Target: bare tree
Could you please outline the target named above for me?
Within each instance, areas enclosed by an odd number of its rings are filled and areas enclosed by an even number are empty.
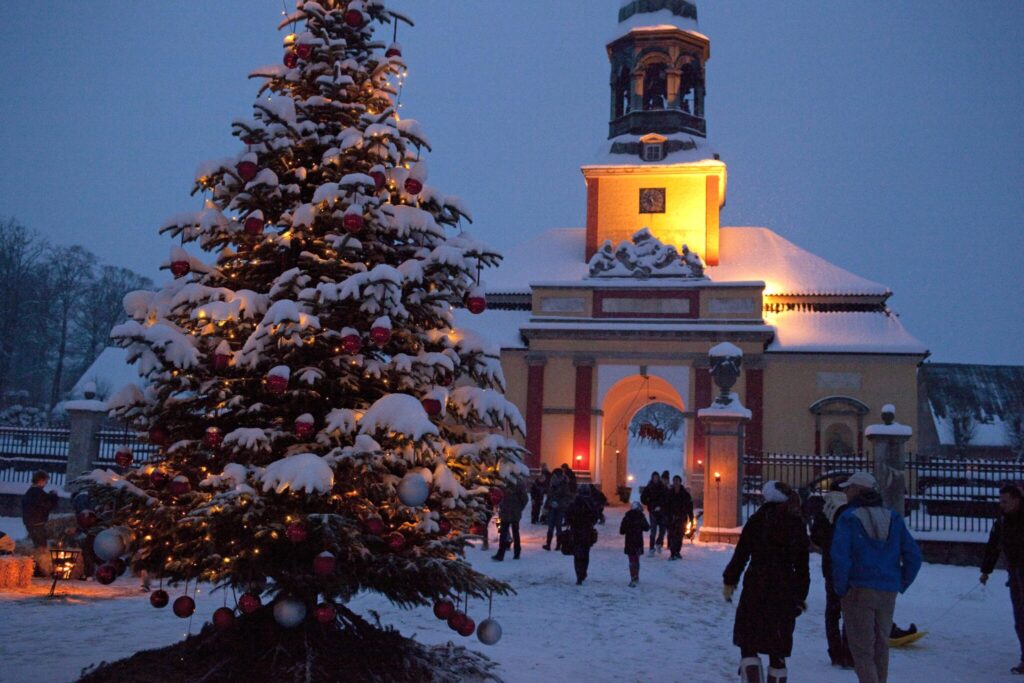
[[[67,358],[69,338],[73,314],[81,303],[88,285],[93,280],[96,261],[95,255],[78,245],[70,247],[54,248],[51,252],[50,282],[54,296],[54,306],[52,310],[55,315],[56,335],[55,360],[50,395],[51,410],[61,398],[63,387],[65,363]]]
[[[124,297],[129,291],[152,288],[152,281],[124,268],[106,265],[101,267],[95,277],[83,290],[80,304],[75,310],[73,320],[74,342],[74,354],[77,359],[77,374],[84,372],[108,343],[110,332],[113,327],[124,320],[125,315],[122,303]]]
[[[31,328],[24,323],[32,302],[34,281],[38,279],[38,271],[47,248],[47,243],[35,233],[11,218],[0,222],[0,400],[12,386],[12,376],[19,351],[28,340]]]
[[[1017,462],[1024,461],[1024,406],[1017,408],[1005,421],[1005,428],[1007,435],[1008,444]]]
[[[976,420],[973,412],[969,407],[958,405],[950,409],[950,421],[952,429],[952,434],[957,456],[962,458],[966,457],[968,448],[974,438],[976,431]]]

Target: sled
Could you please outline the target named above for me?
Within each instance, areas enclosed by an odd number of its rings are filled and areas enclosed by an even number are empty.
[[[927,631],[919,631],[897,638],[889,638],[889,646],[892,648],[898,648],[907,646],[917,641],[927,634]]]

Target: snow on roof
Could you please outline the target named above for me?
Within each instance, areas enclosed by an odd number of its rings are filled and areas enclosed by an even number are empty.
[[[612,146],[633,143],[639,145],[642,138],[650,134],[639,135],[623,134],[602,143],[591,163],[584,164],[583,168],[629,165],[641,163],[646,166],[659,166],[705,162],[712,162],[722,166],[722,162],[716,160],[716,151],[706,139],[684,133],[677,133],[663,136],[667,141],[678,141],[682,143],[681,148],[667,152],[662,160],[654,162],[647,162],[642,159],[638,147],[636,153],[612,153]],[[673,149],[670,144],[667,149]]]
[[[127,362],[127,350],[119,347],[106,347],[77,381],[71,391],[71,398],[84,398],[85,385],[90,382],[95,383],[98,397],[104,400],[111,397],[126,385],[131,384],[141,387],[145,384],[144,380],[139,376],[137,366]]]
[[[943,445],[955,445],[953,430],[953,418],[956,413],[972,415],[971,426],[973,433],[969,442],[970,446],[1010,446],[1012,441],[1013,421],[1024,416],[1024,366],[1009,366],[933,363],[925,363],[920,367],[919,376],[924,394],[934,420],[939,441]]]
[[[768,228],[758,227],[728,227],[720,230],[720,265],[707,268],[706,273],[713,281],[762,280],[766,283],[765,295],[869,295],[886,296],[892,293],[888,287],[853,274],[794,244]]]
[[[769,229],[756,227],[728,227],[720,230],[720,266],[706,268],[706,274],[714,282],[766,282],[766,294],[868,295],[885,297],[891,293],[888,287],[857,276],[801,248]],[[529,292],[529,284],[536,282],[574,282],[588,277],[589,271],[584,258],[585,228],[556,228],[544,232],[504,252],[505,259],[500,267],[485,274],[487,291],[496,293]]]
[[[463,309],[457,309],[454,313],[456,330],[471,330],[503,349],[516,348],[526,348],[519,331],[522,327],[528,323],[531,315],[531,311],[505,310],[499,310],[489,309],[481,314],[475,315]]]
[[[663,2],[664,8],[646,12],[643,6],[653,4],[636,0],[622,0],[620,4],[620,20],[615,30],[615,34],[611,39],[616,39],[633,30],[679,29],[696,33],[698,28],[696,6],[695,2],[687,1]],[[680,11],[677,13],[668,7],[676,5]],[[683,16],[684,13],[691,16]]]
[[[821,353],[855,353],[923,355],[928,353],[927,348],[906,330],[895,315],[883,312],[818,312],[789,311],[780,313],[765,313],[765,321],[776,328],[775,338],[768,347],[767,352]]]

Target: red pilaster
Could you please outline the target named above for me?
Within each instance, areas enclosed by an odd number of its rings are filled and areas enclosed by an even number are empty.
[[[751,421],[746,425],[746,452],[751,453],[760,453],[763,449],[763,414],[764,392],[764,370],[760,368],[745,370],[746,378],[745,405],[752,413]]]
[[[593,365],[579,363],[576,367],[575,399],[574,414],[574,431],[572,461],[572,469],[583,470],[590,470],[591,444],[592,403]]]
[[[587,191],[587,213],[586,217],[587,223],[586,231],[585,258],[588,262],[596,251],[598,246],[598,220],[599,198],[599,187],[600,183],[599,178],[588,178],[586,183]]]
[[[710,406],[712,399],[712,382],[709,368],[699,368],[694,368],[695,376],[695,384],[693,409],[696,411]],[[694,443],[692,468],[694,472],[703,472],[706,461],[706,441],[704,425],[700,419],[694,419]]]
[[[544,394],[545,364],[544,359],[528,359],[526,422],[527,429],[526,440],[526,448],[531,452],[526,463],[533,468],[539,468],[542,461],[541,454]]]

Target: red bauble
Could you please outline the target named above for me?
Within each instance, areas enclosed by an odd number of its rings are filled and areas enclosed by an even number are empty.
[[[277,394],[281,394],[288,390],[289,379],[280,375],[272,375],[267,378],[267,389],[272,393]]]
[[[150,596],[150,603],[155,608],[161,609],[165,607],[169,604],[169,596],[167,592],[161,589],[153,592]]]
[[[312,54],[313,46],[309,44],[300,44],[295,47],[295,53],[299,58],[304,60],[308,60]]]
[[[452,530],[452,525],[447,519],[443,519],[443,518],[438,521],[439,533],[443,535],[448,535]]]
[[[447,622],[450,628],[455,631],[459,631],[465,623],[468,617],[460,611],[455,611],[448,617]]]
[[[429,416],[434,417],[440,415],[442,408],[440,400],[433,398],[427,398],[420,401],[425,411]]]
[[[264,221],[259,218],[250,215],[244,222],[243,227],[246,234],[252,236],[258,236],[263,233],[265,225]]]
[[[464,622],[461,627],[456,630],[460,635],[466,637],[472,636],[474,634],[476,627],[475,621],[466,615]]]
[[[489,501],[493,506],[497,506],[501,503],[505,496],[504,491],[497,487],[491,487],[488,493]]]
[[[355,9],[351,9],[346,12],[344,16],[345,23],[350,27],[356,29],[361,28],[364,24],[364,18],[362,12]]]
[[[94,511],[86,509],[77,514],[76,519],[79,528],[86,530],[94,526],[97,522],[97,516]]]
[[[175,278],[183,277],[191,272],[190,265],[188,261],[181,260],[171,261],[170,267],[170,271]]]
[[[175,615],[181,618],[188,618],[195,612],[195,602],[191,597],[183,595],[175,599],[172,608]]]
[[[296,67],[298,63],[298,55],[293,51],[289,50],[284,54],[283,61],[284,65],[290,69]]]
[[[148,440],[153,444],[159,446],[165,446],[169,438],[167,430],[161,426],[157,425],[150,429],[148,435]]]
[[[261,599],[256,593],[245,593],[238,599],[238,609],[244,614],[251,615],[261,608]]]
[[[402,550],[405,545],[406,541],[405,537],[400,532],[396,531],[388,535],[387,538],[389,549],[395,552]]]
[[[294,423],[294,432],[297,438],[304,440],[312,436],[315,430],[315,425],[313,422],[302,419],[297,419]]]
[[[344,228],[351,234],[357,234],[364,228],[364,217],[360,214],[348,213],[344,215],[342,222]]]
[[[232,357],[230,354],[215,353],[213,357],[213,369],[216,371],[222,371],[229,368]]]
[[[100,566],[96,569],[95,577],[98,582],[104,585],[108,585],[114,582],[117,577],[117,568],[112,564],[107,563]]]
[[[341,345],[343,351],[348,354],[356,354],[362,349],[362,341],[358,334],[350,334],[343,337]]]
[[[168,488],[170,493],[174,496],[181,496],[185,495],[191,491],[191,485],[189,479],[182,475],[178,475],[171,480]]]
[[[220,607],[213,614],[212,621],[215,627],[220,630],[225,630],[229,629],[234,625],[235,617],[234,611],[226,607]]]
[[[314,558],[313,563],[313,569],[315,575],[322,576],[327,576],[334,573],[337,563],[336,558],[332,553],[325,551]]]
[[[436,618],[440,620],[446,620],[450,618],[455,611],[455,605],[448,599],[436,601],[433,608],[433,612]]]
[[[384,172],[380,171],[373,171],[368,175],[374,180],[375,186],[375,190],[379,191],[385,187],[387,178]]]
[[[288,525],[285,530],[285,534],[289,541],[296,544],[304,542],[308,537],[308,531],[306,527],[303,523],[296,522]]]
[[[382,519],[376,516],[366,517],[364,521],[364,525],[368,533],[375,535],[379,535],[383,533],[386,527]]]
[[[415,178],[407,178],[404,184],[405,191],[411,195],[417,195],[423,190],[423,183],[419,180]]]
[[[219,448],[223,442],[223,433],[221,429],[212,426],[207,428],[204,434],[203,441],[204,446],[211,449]]]
[[[379,326],[371,328],[370,336],[374,343],[380,346],[387,344],[391,337],[392,332],[390,328]]]
[[[472,314],[482,314],[486,309],[486,299],[482,296],[468,296],[465,301],[466,307]]]
[[[335,607],[328,603],[321,603],[314,609],[314,617],[318,623],[325,624],[334,622],[337,616],[337,611]]]
[[[239,176],[243,181],[248,182],[255,178],[258,172],[258,168],[255,162],[246,160],[239,162],[236,166],[236,170]]]
[[[161,488],[167,484],[169,480],[169,475],[164,471],[160,469],[154,469],[150,475],[150,483],[156,488]]]
[[[114,458],[115,463],[118,467],[125,468],[129,467],[132,463],[133,459],[133,454],[131,450],[122,448],[117,451]]]
[[[385,54],[386,58],[392,58],[401,57],[402,53],[400,49],[397,45],[393,45],[388,48]]]

